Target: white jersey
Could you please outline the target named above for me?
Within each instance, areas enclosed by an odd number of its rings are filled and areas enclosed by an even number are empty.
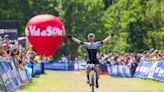
[[[88,55],[87,61],[90,63],[98,64],[96,63],[98,63],[97,54],[98,48],[104,43],[102,42],[91,42],[93,43],[89,42],[81,42],[82,45],[87,49]]]

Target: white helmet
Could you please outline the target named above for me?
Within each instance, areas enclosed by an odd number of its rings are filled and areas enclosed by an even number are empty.
[[[95,34],[93,33],[89,33],[88,36],[88,40],[92,35],[95,40]]]

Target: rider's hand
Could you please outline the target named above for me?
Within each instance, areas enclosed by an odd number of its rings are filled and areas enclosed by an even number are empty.
[[[111,37],[115,36],[114,35],[114,33],[111,33]]]
[[[70,34],[68,34],[68,38],[72,39],[72,35]]]

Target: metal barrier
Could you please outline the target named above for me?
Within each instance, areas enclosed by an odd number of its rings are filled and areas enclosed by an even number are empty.
[[[110,76],[121,77],[132,77],[131,71],[130,70],[131,66],[127,65],[108,65],[108,73]]]
[[[141,62],[140,62],[138,67],[137,68],[135,73],[135,77],[143,78],[147,78],[156,80],[160,81],[164,81],[164,61],[157,61],[153,63],[148,61],[143,61]]]
[[[141,61],[138,65],[135,71],[134,76],[135,77],[142,78],[146,78],[160,81],[164,81],[164,61],[155,61],[154,63],[150,61]],[[127,65],[108,65],[108,74],[111,76],[116,77],[114,76],[119,77],[134,77],[131,75],[133,75],[132,73],[131,66]]]
[[[36,64],[33,64],[29,62],[28,61],[25,67],[26,68],[20,69],[21,68],[16,68],[15,63],[14,65],[13,61],[8,62],[4,61],[0,61],[0,92],[11,92],[18,88],[20,88],[22,86],[28,85],[32,78],[32,73],[35,77],[35,75],[40,74],[44,72],[43,66],[41,65],[44,65],[40,63]]]
[[[55,62],[47,63],[49,62],[43,63],[33,63],[27,62],[27,63],[24,69],[20,69],[15,67],[15,65],[12,61],[8,62],[4,61],[0,61],[0,92],[9,92],[13,91],[18,88],[25,85],[28,85],[32,78],[32,76],[34,76],[39,74],[44,73],[44,69],[53,70],[74,70],[84,70],[85,68],[86,63],[85,62],[67,63],[61,63]],[[134,75],[134,77],[145,78],[153,79],[156,80],[160,81],[164,81],[164,61],[157,61],[154,63],[147,61],[143,61],[139,63]],[[127,65],[101,65],[100,67],[101,71],[107,71],[110,76],[125,77],[132,77],[131,68],[131,66]]]

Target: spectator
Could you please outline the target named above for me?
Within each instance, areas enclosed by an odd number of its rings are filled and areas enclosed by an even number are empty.
[[[61,61],[62,62],[68,63],[68,59],[63,55],[62,54]]]
[[[2,55],[3,57],[7,57],[8,55],[7,51],[8,49],[8,48],[6,43],[5,42],[2,46]]]
[[[41,62],[41,58],[37,53],[34,59],[34,60],[36,63],[40,63]]]

